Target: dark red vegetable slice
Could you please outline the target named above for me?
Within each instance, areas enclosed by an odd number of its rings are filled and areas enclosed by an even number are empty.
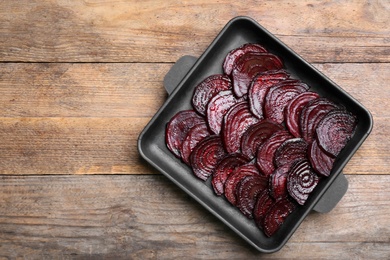
[[[242,179],[248,176],[256,176],[260,175],[260,173],[257,168],[254,164],[253,162],[250,162],[246,164],[238,167],[229,175],[225,183],[224,190],[224,194],[227,200],[233,205],[237,205],[237,189],[239,184]]]
[[[244,100],[241,98],[237,99],[231,90],[226,90],[218,93],[213,97],[212,97],[207,106],[207,111],[206,113],[207,117],[207,121],[210,129],[213,133],[218,134],[220,133],[223,121],[223,117],[232,106],[237,103]]]
[[[273,198],[269,193],[268,189],[265,189],[258,197],[255,204],[253,211],[253,217],[256,224],[260,229],[263,229],[264,223],[264,219],[266,215],[266,214],[270,208],[276,202]]]
[[[260,119],[264,118],[264,114],[263,110],[264,104],[264,100],[267,92],[269,88],[278,83],[289,78],[289,74],[284,70],[271,70],[273,71],[268,71],[260,73],[254,78],[249,88],[248,93],[248,98],[251,110],[254,115]]]
[[[293,138],[293,137],[288,131],[284,130],[276,132],[264,142],[263,143],[259,148],[257,154],[257,165],[261,171],[262,172],[266,175],[268,175],[272,174],[275,169],[274,162],[274,155],[277,149],[282,143],[288,139]]]
[[[297,137],[301,137],[299,125],[299,120],[301,112],[304,106],[309,102],[320,97],[319,96],[316,92],[307,91],[302,93],[297,96],[286,105],[284,112],[286,126],[293,136]]]
[[[289,200],[288,198],[284,198],[279,200],[274,204],[270,207],[264,219],[263,226],[263,230],[265,234],[269,237],[271,237],[282,225],[287,217],[294,211],[296,207],[294,203]]]
[[[282,125],[274,123],[274,122],[266,120],[262,120],[250,126],[244,133],[241,139],[241,152],[246,156],[250,158],[254,158],[256,156],[257,152],[259,146],[274,133],[284,129]]]
[[[304,83],[300,82],[292,83],[288,81],[282,81],[276,85],[271,87],[268,91],[265,98],[264,107],[265,118],[272,120],[280,124],[284,121],[284,109],[290,101],[300,94],[308,90],[310,88]]]
[[[319,177],[311,170],[310,164],[308,160],[304,159],[305,160],[298,161],[294,163],[288,175],[287,182],[287,188],[290,195],[293,198],[301,205],[304,205],[310,194],[314,189],[317,185],[319,181]]]
[[[221,74],[214,74],[206,78],[195,87],[194,93],[192,99],[192,104],[195,110],[202,115],[206,115],[206,108],[209,101],[214,95],[221,91],[231,89],[232,87],[231,81],[229,77],[225,75]]]
[[[236,103],[226,114],[224,118],[223,127],[222,133],[225,147],[228,153],[235,153],[240,151],[241,142],[241,138],[244,132],[252,125],[260,121],[250,112],[248,104],[246,101],[241,101],[243,102]]]
[[[339,107],[333,102],[326,98],[318,98],[312,101],[311,101],[302,109],[300,117],[300,131],[303,138],[309,143],[311,143],[315,137],[315,132],[318,124],[325,115],[330,111]]]
[[[269,177],[269,192],[272,197],[276,199],[282,198],[288,196],[287,185],[287,178],[291,165],[286,164],[286,165],[279,166]]]
[[[190,162],[195,176],[204,181],[213,173],[216,167],[220,161],[226,154],[225,150],[224,150],[222,141],[220,137],[221,136],[213,135],[205,138],[196,145],[190,157]]]
[[[267,52],[267,51],[264,47],[259,44],[249,43],[248,43],[230,51],[225,58],[223,64],[223,70],[225,74],[230,75],[232,71],[233,67],[237,60],[239,58],[244,54],[248,52]]]
[[[291,164],[295,161],[300,159],[304,159],[308,157],[307,156],[308,145],[304,139],[302,138],[293,138],[287,140],[281,144],[275,152],[274,159],[274,163],[276,167],[279,167],[286,164],[290,165]]]
[[[318,142],[319,146],[324,149],[327,153],[335,157],[339,154],[340,151],[344,148],[347,143],[352,137],[354,133],[357,122],[357,118],[350,112],[344,109],[338,109],[330,112],[320,121],[316,130]]]
[[[165,137],[167,146],[168,148],[176,157],[181,158],[181,152],[182,144],[187,135],[191,128],[198,124],[201,124],[205,122],[204,118],[198,114],[193,110],[183,110],[175,114],[168,123],[167,125]]]
[[[316,139],[314,139],[312,143],[310,145],[308,151],[308,157],[312,167],[315,172],[323,176],[329,176],[334,164],[335,158],[332,157],[326,153],[319,147]]]
[[[233,89],[236,96],[240,97],[247,93],[251,82],[258,73],[270,70],[277,70],[283,68],[283,64],[279,57],[270,53],[249,52],[244,54],[238,59],[233,68],[231,75],[233,83]]]
[[[250,160],[240,153],[237,153],[233,154],[229,154],[222,159],[218,164],[212,176],[212,186],[214,190],[217,195],[222,195],[224,192],[224,185],[228,177],[236,168],[249,162],[249,161]]]
[[[268,177],[260,175],[254,176],[247,176],[242,179],[239,184],[237,188],[237,206],[242,213],[248,218],[253,219],[253,210],[257,199],[261,192],[267,189],[268,183]]]
[[[182,160],[187,164],[189,165],[190,163],[189,157],[193,150],[196,145],[207,136],[210,136],[210,132],[206,123],[205,122],[196,125],[190,129],[187,135],[182,144],[181,153]]]

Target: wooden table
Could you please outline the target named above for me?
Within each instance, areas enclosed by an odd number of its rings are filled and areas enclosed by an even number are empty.
[[[300,259],[388,259],[390,255],[390,101],[390,3],[386,1],[181,1],[126,1],[8,0],[0,3],[0,259],[24,258],[29,259],[146,259],[183,258],[187,257],[221,259],[267,258]],[[333,211],[327,214],[314,213],[309,215],[283,249],[272,255],[259,254],[206,210],[139,157],[136,138],[167,97],[162,84],[163,77],[178,58],[184,55],[200,56],[229,19],[239,15],[252,17],[343,88],[368,108],[374,117],[374,129],[369,137],[344,169],[350,185],[347,193]]]

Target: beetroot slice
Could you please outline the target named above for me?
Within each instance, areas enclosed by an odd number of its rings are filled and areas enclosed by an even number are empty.
[[[237,103],[244,100],[242,99],[237,99],[231,90],[226,90],[218,93],[213,97],[212,97],[207,106],[206,114],[207,116],[207,121],[210,129],[213,133],[218,134],[220,133],[223,121],[223,117],[232,106]]]
[[[247,52],[240,57],[235,64],[232,71],[231,75],[233,83],[233,89],[236,96],[240,97],[247,93],[251,82],[258,73],[270,70],[277,70],[283,68],[283,64],[279,57],[270,53]]]
[[[185,163],[189,165],[190,163],[189,157],[196,145],[207,136],[210,136],[210,131],[209,131],[206,123],[201,123],[197,125],[196,125],[190,129],[188,133],[182,144],[181,153],[182,159]]]
[[[245,100],[241,102],[237,103],[225,114],[223,125],[223,129],[222,133],[225,147],[228,153],[235,153],[240,151],[241,142],[241,138],[244,132],[252,125],[260,121],[250,112],[248,104]]]
[[[300,131],[303,138],[309,143],[311,143],[315,137],[315,132],[318,124],[325,115],[330,111],[339,107],[333,102],[326,98],[318,98],[312,101],[311,101],[302,109],[300,117]]]
[[[293,136],[297,137],[301,137],[299,125],[299,120],[301,112],[304,106],[309,102],[320,97],[319,96],[316,92],[307,91],[300,94],[293,99],[295,100],[291,100],[285,108],[284,113],[286,126]]]
[[[213,135],[205,138],[196,145],[190,157],[190,162],[195,176],[204,181],[214,172],[215,168],[219,162],[226,154],[225,150],[224,150],[222,141],[220,137],[216,135]]]
[[[248,98],[251,110],[254,115],[260,119],[264,118],[263,107],[265,97],[267,92],[269,88],[278,83],[289,78],[289,74],[284,70],[273,70],[260,73],[256,75],[251,84],[248,90]]]
[[[224,185],[228,177],[235,169],[236,168],[249,162],[249,161],[250,160],[240,153],[237,153],[233,154],[229,154],[222,159],[218,164],[212,176],[212,180],[211,183],[214,190],[214,191],[218,196],[223,194],[224,192]]]
[[[284,198],[277,201],[268,210],[264,219],[263,226],[263,230],[265,234],[269,237],[271,237],[282,225],[287,217],[294,211],[296,207],[294,203],[289,200],[288,198]]]
[[[255,165],[251,162],[248,163],[243,165],[236,168],[228,177],[225,183],[224,190],[224,194],[226,198],[232,205],[236,206],[237,204],[237,189],[239,184],[242,179],[248,176],[256,176],[260,175],[260,173]]]
[[[332,157],[326,153],[319,147],[316,138],[310,145],[308,151],[308,157],[312,167],[314,171],[320,175],[325,177],[329,176],[334,164],[335,158]]]
[[[253,217],[256,224],[260,229],[263,229],[264,223],[264,219],[266,215],[266,214],[270,208],[276,202],[273,198],[269,193],[268,189],[264,189],[259,195],[256,201],[253,211]]]
[[[314,189],[317,185],[319,181],[319,177],[311,170],[310,164],[308,160],[304,159],[305,160],[298,161],[294,163],[288,175],[287,182],[287,186],[288,192],[292,198],[294,198],[300,205],[304,205],[310,194]]]
[[[267,51],[264,47],[259,44],[249,43],[248,43],[230,51],[225,58],[223,64],[223,70],[226,75],[230,75],[232,71],[233,67],[237,60],[239,58],[244,54],[248,52],[267,52]]]
[[[252,219],[253,217],[253,210],[257,199],[260,193],[268,188],[268,177],[260,175],[254,176],[247,176],[242,179],[238,185],[236,194],[237,196],[237,206],[239,209],[247,218]]]
[[[282,198],[288,196],[287,185],[287,178],[291,165],[285,165],[279,166],[269,177],[269,193],[273,198],[277,199]]]
[[[275,152],[274,159],[274,163],[276,167],[279,167],[286,164],[291,165],[294,161],[307,158],[307,155],[308,145],[304,139],[302,138],[293,138],[287,140],[281,144]]]
[[[250,126],[244,133],[241,139],[241,152],[246,156],[250,158],[254,158],[256,156],[257,152],[259,146],[274,133],[284,129],[283,126],[267,120],[262,120]]]
[[[265,118],[272,120],[280,124],[284,121],[284,109],[290,101],[300,94],[308,90],[310,88],[305,83],[299,82],[292,83],[288,81],[285,81],[271,87],[268,91],[265,98],[264,107]]]
[[[206,115],[206,107],[210,99],[217,93],[223,90],[227,90],[232,88],[231,80],[228,76],[221,74],[214,74],[206,78],[195,87],[194,93],[192,99],[192,104],[195,110],[202,115]]]
[[[336,157],[345,146],[352,137],[354,133],[357,122],[357,118],[350,112],[344,109],[338,109],[329,112],[319,123],[316,129],[317,137],[319,146],[325,151],[332,156]]]
[[[183,110],[175,114],[168,123],[166,129],[165,140],[168,148],[176,157],[181,158],[181,152],[182,144],[187,135],[191,128],[198,124],[203,124],[205,121],[203,117],[198,114],[193,110]]]
[[[257,165],[261,171],[262,172],[266,175],[268,176],[268,175],[272,174],[275,169],[274,162],[274,155],[277,149],[282,143],[288,139],[293,138],[293,137],[288,131],[284,130],[280,131],[277,131],[263,143],[259,148],[257,154]]]

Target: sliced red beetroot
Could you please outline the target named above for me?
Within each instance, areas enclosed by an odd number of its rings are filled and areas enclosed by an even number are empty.
[[[187,135],[182,144],[181,153],[182,159],[185,163],[189,165],[190,163],[189,157],[193,150],[196,145],[207,136],[210,136],[210,132],[206,123],[205,122],[200,124],[196,125],[190,129]]]
[[[271,206],[267,212],[263,222],[263,230],[265,234],[269,237],[271,237],[282,225],[288,216],[294,211],[296,207],[294,203],[287,198],[285,198],[277,201]]]
[[[250,126],[244,133],[241,139],[241,152],[246,156],[250,158],[254,158],[256,156],[257,152],[259,146],[274,133],[284,129],[283,126],[274,122],[266,120],[262,120]]]
[[[198,114],[193,110],[184,110],[175,114],[168,123],[167,125],[165,137],[166,143],[168,148],[176,157],[181,158],[181,152],[182,144],[187,135],[191,128],[198,124],[203,124],[205,121],[203,117]]]
[[[237,61],[234,66],[231,74],[233,83],[233,89],[236,96],[240,97],[247,93],[251,82],[258,73],[270,70],[278,70],[283,68],[283,64],[279,57],[270,53],[249,52],[242,55]]]
[[[251,110],[254,115],[260,119],[264,118],[264,114],[263,110],[264,104],[264,100],[267,92],[269,88],[278,83],[289,78],[289,74],[284,70],[273,70],[260,73],[254,78],[248,90],[248,98]]]
[[[316,130],[317,137],[319,146],[325,151],[332,156],[336,157],[345,146],[352,137],[354,133],[357,122],[357,118],[350,112],[344,109],[338,109],[330,112],[320,121]]]
[[[225,75],[221,74],[215,74],[206,78],[195,87],[194,93],[192,99],[192,104],[195,110],[202,115],[206,115],[206,108],[209,101],[214,95],[221,91],[231,89],[232,87],[231,81],[229,77]]]
[[[212,97],[207,106],[206,114],[207,121],[210,129],[213,133],[218,134],[220,133],[223,121],[223,117],[232,106],[237,103],[244,100],[241,98],[237,99],[231,90],[226,90],[218,93],[213,97]]]
[[[307,153],[308,145],[304,139],[302,138],[293,138],[287,140],[281,144],[275,152],[274,159],[274,163],[276,167],[279,167],[283,165],[291,165],[294,161],[307,158]]]
[[[311,143],[315,137],[315,132],[318,124],[325,115],[330,111],[339,107],[335,103],[326,98],[318,98],[311,101],[302,109],[300,116],[300,131],[303,138],[309,143]]]
[[[263,229],[264,224],[264,219],[267,213],[270,208],[275,202],[274,198],[270,195],[268,189],[266,189],[260,193],[258,197],[255,204],[253,211],[253,217],[256,224],[260,229]]]
[[[234,65],[240,57],[244,54],[248,52],[267,52],[267,51],[264,47],[259,44],[249,43],[248,43],[230,51],[225,58],[223,64],[223,70],[225,74],[230,75],[232,71]]]
[[[224,189],[224,193],[227,200],[233,205],[237,205],[237,190],[238,186],[241,181],[244,178],[248,176],[257,176],[261,175],[254,163],[250,162],[246,164],[238,167],[229,175],[225,183]]]
[[[274,155],[277,149],[282,143],[288,139],[293,138],[293,137],[288,131],[284,130],[276,132],[264,142],[263,143],[259,148],[257,154],[257,165],[261,171],[263,173],[268,176],[268,175],[272,174],[275,169],[274,162]]]
[[[314,189],[317,185],[319,181],[319,177],[311,170],[310,164],[308,160],[304,159],[305,160],[298,161],[294,163],[288,175],[287,182],[287,186],[288,192],[292,198],[294,198],[300,205],[304,205],[310,194]]]
[[[214,190],[217,195],[222,195],[224,192],[224,185],[228,177],[236,168],[249,162],[249,159],[240,153],[236,153],[234,154],[229,154],[222,159],[218,164],[212,176],[212,181],[211,183]]]
[[[285,165],[279,166],[269,177],[269,192],[272,197],[276,199],[282,198],[287,196],[288,195],[287,186],[287,178],[291,165]]]
[[[305,83],[299,82],[292,83],[288,81],[283,81],[274,86],[269,89],[266,95],[264,103],[264,111],[265,117],[276,122],[280,124],[284,121],[284,109],[290,101],[300,94],[308,90],[310,88]]]
[[[304,106],[309,102],[320,97],[319,96],[316,92],[307,91],[302,93],[297,96],[287,104],[286,108],[285,106],[284,114],[286,126],[293,136],[297,137],[301,137],[299,125],[299,120],[301,112]]]
[[[190,157],[190,162],[195,176],[204,181],[213,173],[216,167],[222,158],[226,155],[221,138],[215,134],[211,136],[207,137],[200,141],[195,147]]]
[[[226,149],[228,153],[235,153],[240,151],[241,142],[241,138],[245,131],[252,125],[260,121],[250,112],[248,104],[246,101],[242,101],[235,104],[226,114],[224,118],[223,127],[223,131],[222,131],[224,143]]]
[[[238,185],[236,194],[237,196],[237,206],[242,213],[248,218],[253,219],[253,210],[257,199],[261,192],[268,188],[268,177],[261,175],[256,176],[248,176],[243,178]]]
[[[308,157],[312,167],[315,172],[322,176],[329,176],[334,164],[335,158],[334,158],[326,153],[319,147],[316,139],[314,139],[312,143],[310,145],[308,151]]]

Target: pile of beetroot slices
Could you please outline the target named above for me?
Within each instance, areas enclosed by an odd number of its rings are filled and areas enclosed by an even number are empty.
[[[279,57],[268,52],[263,46],[256,44],[245,44],[228,53],[222,66],[224,73],[209,76],[196,86],[192,100],[193,109],[181,111],[175,114],[167,124],[166,133],[166,142],[168,149],[190,167],[196,177],[203,181],[211,178],[211,185],[216,195],[223,196],[247,217],[254,220],[256,224],[268,237],[273,235],[297,206],[305,204],[310,194],[321,180],[331,174],[335,159],[353,135],[357,121],[356,117],[344,108],[310,90],[309,86],[300,80],[291,78]]]

